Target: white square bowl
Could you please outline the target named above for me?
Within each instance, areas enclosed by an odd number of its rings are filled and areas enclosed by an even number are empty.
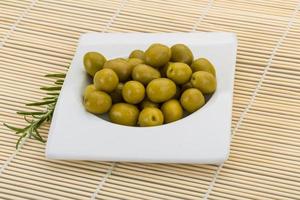
[[[77,50],[68,72],[56,106],[50,129],[46,150],[46,158],[53,159],[88,160],[111,161],[148,162],[169,163],[186,163],[219,164],[225,161],[229,154],[231,131],[231,116],[234,76],[236,57],[237,40],[235,34],[229,33],[215,32],[217,33],[89,33],[81,36]],[[215,66],[217,74],[217,90],[208,102],[201,109],[181,120],[161,126],[143,128],[139,127],[130,127],[113,124],[85,111],[82,101],[82,95],[85,87],[89,82],[83,66],[83,55],[89,51],[99,51],[109,59],[117,57],[127,57],[130,52],[135,49],[145,49],[152,43],[162,43],[170,46],[177,43],[187,44],[191,49],[195,58],[202,57],[208,58]]]

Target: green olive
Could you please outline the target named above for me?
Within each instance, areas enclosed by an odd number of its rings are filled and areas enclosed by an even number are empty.
[[[117,86],[119,82],[119,79],[117,75],[112,69],[106,68],[97,72],[94,77],[94,84],[96,89],[99,90],[107,92],[111,92],[116,89]]]
[[[109,68],[115,71],[118,76],[120,81],[122,82],[127,81],[130,77],[132,70],[132,65],[130,65],[126,59],[120,58],[115,58],[117,59],[113,59],[106,62],[105,63],[103,67],[104,68]]]
[[[93,84],[89,84],[85,89],[84,94],[84,98],[87,98],[85,97],[91,93],[91,92],[96,91],[95,85]]]
[[[126,82],[122,90],[122,95],[124,100],[129,103],[133,104],[137,104],[141,102],[144,99],[145,95],[145,87],[140,82],[136,81],[130,81]]]
[[[102,69],[105,62],[106,62],[106,58],[101,54],[97,52],[89,52],[84,55],[84,66],[86,71],[89,75],[94,76],[96,72]]]
[[[143,109],[147,107],[152,107],[159,108],[159,104],[157,103],[155,103],[151,101],[147,98],[143,100],[140,105],[140,108]]]
[[[139,81],[145,85],[146,85],[151,81],[154,79],[162,77],[160,76],[160,72],[156,69],[148,65],[144,64],[139,64],[134,68],[132,72],[132,76],[133,80]]]
[[[200,71],[205,71],[210,73],[214,75],[215,77],[216,75],[215,69],[214,67],[210,61],[204,58],[199,58],[195,60],[194,60],[191,66],[193,72]]]
[[[146,107],[148,108],[145,108],[140,112],[138,120],[138,124],[143,127],[149,126],[153,126],[162,125],[164,120],[164,118],[163,114],[160,109],[151,107]]]
[[[114,104],[110,110],[109,114],[109,118],[111,122],[118,124],[130,126],[135,126],[137,122],[139,114],[139,111],[137,107],[133,105],[125,103],[116,103],[118,104]]]
[[[194,72],[191,79],[192,86],[198,89],[204,94],[208,94],[212,93],[216,90],[217,82],[216,84],[216,79],[211,73],[204,71],[196,71],[198,72]]]
[[[129,54],[129,58],[138,58],[142,60],[146,60],[145,59],[144,51],[140,50],[137,49],[137,50],[132,51],[130,55]]]
[[[176,93],[176,85],[172,80],[165,78],[159,78],[151,81],[147,86],[146,90],[148,98],[152,101],[156,103],[160,103],[168,100],[172,98]]]
[[[124,85],[123,83],[119,83],[114,91],[110,93],[111,99],[112,97],[112,102],[114,103],[118,103],[123,101],[122,92],[123,87]]]
[[[107,112],[110,108],[112,104],[112,102],[111,98],[107,93],[100,91],[94,91],[87,95],[84,100],[84,105],[87,111],[96,114],[102,114]]]
[[[164,122],[167,123],[173,122],[178,120],[182,118],[183,116],[183,110],[178,100],[174,99],[171,99],[163,104],[161,108],[162,111],[164,116]]]
[[[137,58],[130,58],[129,57],[128,62],[132,67],[133,70],[134,68],[134,67],[140,64],[143,64],[145,62],[141,59]]]
[[[171,52],[170,48],[162,44],[154,43],[156,44],[152,44],[145,52],[145,62],[151,66],[158,68],[163,66],[167,64],[169,61],[171,57]]]
[[[197,110],[202,107],[205,103],[205,99],[203,95],[198,89],[194,88],[190,88],[190,89],[185,90],[181,96],[180,101],[181,104],[183,108],[187,111],[191,113]]]
[[[168,66],[167,73],[167,77],[174,81],[177,84],[183,84],[188,82],[189,81],[192,74],[192,70],[191,69],[187,64],[183,63],[175,62],[177,63],[172,63]]]
[[[192,63],[193,59],[193,54],[189,47],[183,44],[176,44],[171,47],[171,52],[172,56],[171,57],[171,61],[176,62],[181,62],[185,63],[189,65]]]

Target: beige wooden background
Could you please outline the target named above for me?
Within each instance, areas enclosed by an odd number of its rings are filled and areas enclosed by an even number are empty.
[[[300,1],[264,0],[217,0],[172,0],[112,0],[84,0],[80,1],[70,0],[0,0],[0,184],[0,199],[22,200],[31,199],[84,200],[88,199],[109,200],[119,199],[126,200],[200,200],[204,199],[217,200],[231,199],[236,200],[253,199],[266,200],[281,199],[300,199],[300,20]],[[23,104],[38,100],[45,95],[38,88],[52,82],[42,75],[53,72],[64,72],[74,53],[79,35],[88,31],[111,32],[150,32],[229,31],[237,33],[239,42],[235,82],[232,128],[232,141],[230,159],[222,166],[204,165],[152,164],[49,161],[44,159],[44,145],[29,139],[24,142],[19,150],[15,150],[16,135],[1,124],[5,122],[19,126],[24,125],[23,119],[14,112],[26,109]],[[46,138],[49,125],[43,127],[42,133]]]

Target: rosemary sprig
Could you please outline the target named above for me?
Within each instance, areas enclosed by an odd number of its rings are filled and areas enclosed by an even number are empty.
[[[16,144],[16,149],[18,149],[20,143],[26,138],[33,138],[43,143],[47,142],[40,134],[38,130],[44,123],[51,121],[53,114],[61,88],[63,84],[66,74],[62,73],[63,74],[48,74],[44,77],[54,78],[56,79],[54,82],[54,86],[44,87],[39,88],[45,91],[50,91],[45,95],[48,95],[41,100],[43,101],[26,104],[28,106],[42,107],[44,111],[20,111],[16,114],[22,115],[27,123],[26,127],[20,128],[6,124],[5,122],[4,126],[14,131],[19,137]]]

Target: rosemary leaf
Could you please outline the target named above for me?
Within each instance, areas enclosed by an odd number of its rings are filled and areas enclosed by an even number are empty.
[[[24,119],[25,121],[29,123],[31,123],[33,122],[29,120],[26,116],[25,114]]]
[[[41,115],[46,113],[44,112],[30,112],[18,111],[17,114],[22,115]]]
[[[48,101],[38,102],[26,104],[26,106],[36,106],[47,105],[55,102],[55,100],[50,100],[52,101]]]
[[[46,95],[53,96],[58,96],[60,94],[58,93],[46,93]]]
[[[43,124],[44,120],[45,122],[47,118],[47,116],[43,116],[36,122],[35,127],[38,127],[42,124]],[[35,128],[34,128],[34,130],[38,130]]]
[[[34,134],[30,135],[36,140],[41,142],[45,142],[42,140],[40,140],[42,139],[38,137],[38,136]]]
[[[54,91],[61,90],[61,86],[56,86],[52,87],[42,87],[39,89],[49,91]]]
[[[24,129],[20,128],[19,128],[6,124],[5,122],[3,125],[10,129],[14,131],[21,132],[25,129],[23,128]]]
[[[54,78],[65,78],[66,74],[62,73],[57,73],[59,74],[49,74],[45,75],[45,77]]]
[[[58,97],[52,96],[50,97],[44,97],[43,100],[53,100],[57,98]]]
[[[44,143],[46,142],[39,133],[37,129],[34,130],[35,135],[34,136],[38,138],[38,140]]]
[[[40,119],[40,115],[32,115],[32,117],[36,119]]]
[[[54,82],[56,83],[63,83],[65,81],[63,79],[59,79]]]

